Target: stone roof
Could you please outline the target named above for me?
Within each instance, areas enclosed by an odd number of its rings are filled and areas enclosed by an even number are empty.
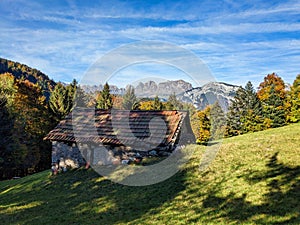
[[[107,145],[121,145],[132,146],[139,142],[147,148],[152,144],[166,145],[174,144],[179,136],[181,126],[184,120],[188,118],[188,112],[184,111],[142,111],[138,110],[134,111],[124,110],[117,110],[85,109],[76,109],[76,112],[71,113],[54,128],[45,138],[45,140],[75,143],[73,142],[86,143],[92,142],[95,143],[101,143]]]

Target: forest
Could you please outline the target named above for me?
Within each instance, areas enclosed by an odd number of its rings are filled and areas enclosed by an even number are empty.
[[[69,84],[57,83],[41,72],[25,65],[0,58],[0,180],[24,176],[49,169],[51,162],[51,143],[43,140],[46,134],[75,107],[94,107],[104,109],[112,108],[134,110],[189,110],[191,123],[198,144],[207,144],[209,141],[225,137],[229,137],[283,126],[292,123],[300,122],[300,75],[298,75],[289,89],[281,77],[274,73],[266,75],[256,91],[250,81],[244,87],[240,87],[230,105],[228,111],[224,112],[218,102],[201,110],[196,110],[193,105],[178,101],[175,94],[171,94],[166,102],[160,101],[159,97],[152,98],[138,99],[132,86],[128,86],[125,95],[121,96],[111,94],[109,84],[105,84],[103,90],[90,94],[85,93],[75,80]]]

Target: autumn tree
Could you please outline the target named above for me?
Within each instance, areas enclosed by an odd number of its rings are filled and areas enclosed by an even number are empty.
[[[210,105],[203,110],[200,110],[193,114],[191,118],[191,127],[192,125],[193,132],[196,138],[196,142],[199,144],[206,144],[209,140],[211,136],[210,130],[211,126],[210,115]]]
[[[0,155],[1,179],[5,179],[14,176],[23,176],[27,174],[43,170],[49,167],[49,163],[51,158],[51,144],[49,143],[43,142],[43,137],[54,127],[46,103],[46,98],[39,86],[34,84],[27,80],[22,79],[18,80],[9,75],[0,75],[0,89],[1,97],[0,116],[1,120],[0,137],[0,143],[1,147]]]
[[[112,98],[113,104],[113,108],[116,109],[123,109],[123,97],[120,95],[113,95]]]
[[[53,127],[55,123],[53,121],[50,115],[47,104],[46,99],[41,90],[38,86],[33,84],[27,80],[23,81],[17,81],[18,90],[15,97],[14,102],[14,109],[16,117],[15,125],[15,133],[17,133],[22,145],[23,143],[26,147],[26,157],[23,164],[23,175],[34,172],[39,171],[48,167],[45,163],[50,161],[51,153],[51,143],[43,142],[44,137]]]
[[[285,111],[288,111],[287,117],[287,121],[290,122],[294,123],[295,122],[299,122],[300,120],[300,74],[299,74],[294,81],[288,96],[288,100],[285,103],[290,105],[287,107],[289,109]]]
[[[153,100],[147,100],[143,99],[140,101],[139,108],[137,109],[142,110],[153,110]]]
[[[17,87],[14,82],[16,81],[10,73],[0,74],[0,180],[9,178],[15,175],[17,170],[22,167],[22,163],[25,156],[24,149],[20,143],[14,129],[15,119],[13,108],[13,103],[15,95],[17,91]]]
[[[285,84],[281,77],[274,73],[270,74],[268,74],[265,78],[264,76],[264,81],[260,83],[257,94],[260,100],[263,101],[268,98],[270,97],[270,92],[273,85],[274,89],[274,90],[277,95],[282,99],[285,99],[286,95]]]

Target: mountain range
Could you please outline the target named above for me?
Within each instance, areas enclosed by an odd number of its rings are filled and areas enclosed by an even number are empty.
[[[211,82],[206,84],[201,87],[192,87],[192,84],[183,80],[168,81],[157,83],[151,80],[144,82],[140,82],[134,87],[136,96],[140,98],[153,98],[158,95],[162,101],[166,101],[170,95],[174,93],[180,101],[193,104],[197,109],[202,110],[207,106],[212,104],[218,101],[224,111],[227,111],[230,101],[234,97],[237,90],[238,90],[239,86],[229,84],[222,82]],[[96,91],[100,91],[103,89],[103,85],[95,85],[91,86],[87,85],[82,85],[82,88],[88,93],[93,93]],[[110,89],[112,94],[123,95],[125,92],[125,88],[119,88],[114,85],[110,85]]]
[[[136,96],[140,98],[148,97],[149,98],[153,98],[158,95],[162,100],[166,101],[170,95],[174,93],[180,101],[193,104],[198,109],[203,109],[208,105],[218,101],[223,109],[223,110],[227,111],[230,101],[234,97],[239,86],[229,84],[221,82],[213,82],[206,84],[201,87],[192,87],[192,84],[183,80],[173,80],[155,83],[157,82],[149,80],[151,81],[141,82],[134,86]],[[56,82],[49,78],[47,75],[36,69],[31,68],[24,64],[1,58],[0,59],[0,74],[8,72],[14,75],[18,79],[26,79],[33,83],[38,83],[42,88],[47,98],[49,97],[51,91],[55,88]],[[103,85],[80,85],[86,93],[92,94],[103,89]],[[125,88],[120,88],[114,85],[110,85],[111,93],[117,95],[124,95],[125,91]]]

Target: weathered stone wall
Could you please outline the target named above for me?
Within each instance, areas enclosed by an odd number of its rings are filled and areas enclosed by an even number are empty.
[[[112,149],[111,147],[106,147],[99,145],[82,143],[76,144],[67,144],[60,142],[53,141],[52,144],[52,163],[57,163],[61,167],[65,167],[78,168],[82,166],[85,166],[87,161],[91,165],[108,165],[120,163],[121,157],[116,157],[116,153]]]
[[[85,165],[87,163],[86,162],[78,148],[76,144],[71,144],[71,145],[60,142],[52,142],[52,163],[58,163],[60,167],[68,167],[77,168]]]

